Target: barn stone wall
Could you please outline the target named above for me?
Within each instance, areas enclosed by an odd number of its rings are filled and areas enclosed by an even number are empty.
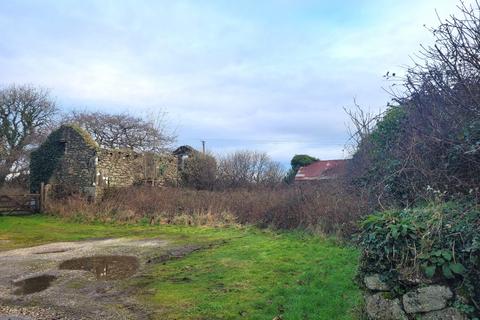
[[[97,190],[96,195],[99,196],[103,194],[104,189],[111,187],[123,187],[132,185],[136,182],[143,180],[143,155],[127,150],[108,150],[103,149],[98,151],[97,174],[97,180],[96,178]]]
[[[103,186],[120,187],[132,185],[137,181],[143,179],[143,155],[127,150],[110,150],[99,150],[98,155],[97,174],[99,178],[98,181],[98,186]]]
[[[61,126],[58,130],[54,131],[40,147],[32,153],[31,164],[31,192],[39,192],[40,183],[51,184],[54,195],[59,196],[70,194],[80,194],[92,198],[96,198],[102,196],[107,188],[118,187],[124,187],[144,183],[154,185],[176,185],[178,177],[176,156],[169,154],[158,155],[138,153],[128,149],[100,149],[87,132],[75,126]]]
[[[148,153],[144,155],[145,159],[144,166],[145,164],[145,183],[151,185],[172,186],[176,186],[178,181],[178,172],[177,161],[176,157],[172,154],[154,154]]]
[[[97,191],[96,195],[99,196],[103,194],[104,190],[110,187],[123,187],[137,184],[144,184],[160,186],[161,185],[175,185],[177,180],[177,167],[176,158],[172,155],[165,154],[161,155],[156,155],[147,153],[143,154],[137,153],[130,150],[120,150],[102,149],[98,151],[97,176],[96,183],[97,187]]]
[[[58,130],[54,131],[40,147],[32,153],[31,162],[31,178],[30,180],[32,192],[38,192],[40,187],[40,183],[51,184],[55,193],[62,194],[79,193],[93,196],[95,189],[95,178],[96,172],[95,165],[96,155],[98,148],[96,144],[82,129],[72,126],[61,126]]]

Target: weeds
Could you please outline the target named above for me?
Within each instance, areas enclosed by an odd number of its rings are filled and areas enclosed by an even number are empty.
[[[366,205],[359,195],[349,191],[340,183],[323,183],[319,185],[306,185],[273,189],[266,188],[244,189],[235,189],[223,191],[209,191],[178,188],[158,188],[138,187],[110,190],[100,202],[89,203],[77,197],[72,197],[66,200],[52,201],[48,209],[51,213],[65,217],[81,216],[86,220],[133,222],[145,221],[151,224],[216,225],[251,224],[259,226],[286,229],[304,228],[318,233],[347,235],[354,231],[356,221],[366,210]]]

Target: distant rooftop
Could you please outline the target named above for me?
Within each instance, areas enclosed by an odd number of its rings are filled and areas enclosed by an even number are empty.
[[[295,177],[295,181],[305,181],[324,180],[335,179],[339,176],[343,175],[346,171],[346,166],[349,160],[325,160],[323,161],[317,161],[307,166],[301,167],[298,171]]]

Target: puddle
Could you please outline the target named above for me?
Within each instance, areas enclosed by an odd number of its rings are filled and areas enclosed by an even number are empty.
[[[66,260],[60,264],[59,269],[66,270],[83,270],[92,272],[96,276],[97,280],[115,280],[127,278],[135,274],[139,266],[138,258],[130,256],[94,256],[92,257],[85,257]]]
[[[31,294],[37,292],[43,291],[49,287],[52,281],[56,279],[56,277],[51,275],[43,275],[29,278],[15,282],[14,285],[18,287],[13,293],[16,295],[24,295]]]

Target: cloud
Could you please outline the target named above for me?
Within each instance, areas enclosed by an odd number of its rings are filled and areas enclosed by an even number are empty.
[[[389,98],[381,86],[389,86],[381,78],[386,71],[402,72],[401,66],[409,63],[409,55],[417,51],[420,43],[429,42],[430,37],[423,24],[436,25],[435,8],[444,16],[454,11],[457,1],[372,1],[247,1],[235,2],[223,0],[206,2],[188,1],[67,1],[13,1],[3,3],[0,18],[2,41],[0,45],[0,83],[32,83],[51,88],[64,108],[87,108],[143,114],[165,107],[174,126],[178,126],[179,143],[198,145],[203,138],[212,150],[220,153],[239,148],[263,149],[285,163],[294,153],[310,153],[322,159],[344,157],[342,146],[347,139],[345,124],[348,120],[341,107],[351,105],[354,96],[361,104],[376,110],[385,106]]]

